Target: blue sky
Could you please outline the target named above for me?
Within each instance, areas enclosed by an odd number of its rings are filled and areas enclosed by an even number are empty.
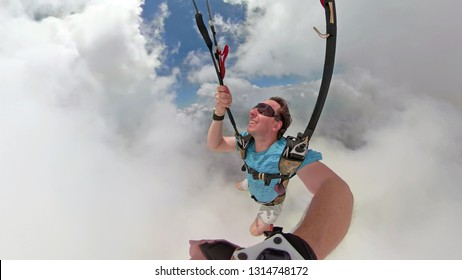
[[[167,55],[162,69],[160,69],[159,74],[168,74],[173,67],[177,67],[184,68],[183,61],[189,52],[194,50],[207,51],[205,44],[197,30],[194,17],[195,11],[192,1],[178,0],[172,0],[167,2],[169,7],[170,15],[165,21],[165,32],[163,38],[167,47],[166,51]],[[196,101],[196,93],[199,85],[188,82],[186,78],[186,71],[182,71],[179,80],[176,102],[180,106],[186,106]],[[234,21],[243,21],[245,13],[244,6],[227,4],[222,1],[212,1],[210,3],[213,15],[219,14],[225,18],[228,18]],[[142,16],[144,20],[148,22],[152,20],[158,9],[160,3],[165,1],[153,0],[148,0],[144,3]],[[199,0],[195,2],[203,15],[204,21],[208,27],[208,14],[205,0]],[[218,36],[220,36],[220,30],[217,30]],[[173,53],[172,51],[178,49],[178,52]]]
[[[207,48],[197,29],[194,17],[195,11],[192,1],[177,0],[167,1],[170,14],[165,21],[165,31],[163,35],[163,39],[167,47],[165,51],[166,56],[162,67],[157,73],[163,75],[168,75],[173,67],[178,67],[182,70],[178,80],[176,101],[179,107],[187,106],[197,101],[196,93],[200,85],[196,83],[189,82],[186,77],[188,69],[184,62],[184,60],[190,51],[196,51],[207,52]],[[213,1],[209,1],[214,16],[220,16],[234,23],[243,24],[245,19],[246,11],[246,7],[242,5],[231,4],[220,1]],[[261,86],[270,86],[283,85],[301,82],[300,75],[292,75],[288,74],[276,76],[256,75],[248,78],[254,85]],[[159,5],[164,1],[154,0],[149,0],[144,3],[142,17],[146,22],[150,22],[158,11]],[[233,37],[216,26],[217,34],[218,38],[225,37],[225,43],[229,45],[231,53],[236,51],[243,39]],[[196,3],[200,12],[203,14],[204,21],[208,28],[208,14],[205,0],[197,0]],[[230,53],[226,66],[231,67],[235,60]],[[212,64],[211,58],[208,63]],[[219,47],[223,48],[223,44]],[[315,78],[319,78],[318,74]]]

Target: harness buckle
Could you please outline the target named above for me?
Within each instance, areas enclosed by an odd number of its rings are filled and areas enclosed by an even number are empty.
[[[253,139],[253,137],[249,134],[243,136],[240,134],[236,134],[235,136],[240,153],[242,159],[245,160],[247,150],[249,146]]]
[[[279,167],[281,174],[287,175],[291,176],[296,173],[297,170],[305,158],[306,154],[308,150],[308,145],[309,137],[299,133],[297,137],[288,136],[286,145],[280,158]]]

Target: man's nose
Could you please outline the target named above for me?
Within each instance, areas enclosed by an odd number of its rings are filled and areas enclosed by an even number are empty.
[[[254,117],[257,116],[258,113],[257,108],[252,108],[250,111],[250,117]]]

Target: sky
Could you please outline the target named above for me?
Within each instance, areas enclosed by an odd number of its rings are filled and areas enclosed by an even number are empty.
[[[195,26],[193,6],[189,1],[91,0],[60,1],[54,0],[8,0],[0,2],[0,212],[0,259],[187,259],[189,239],[223,238],[246,247],[262,241],[248,232],[259,206],[245,194],[234,189],[234,183],[243,177],[239,154],[217,154],[207,150],[205,142],[214,100],[216,78],[207,49]],[[323,161],[348,183],[355,197],[352,225],[345,239],[328,259],[462,259],[462,188],[462,103],[461,2],[452,0],[366,1],[337,1],[338,35],[335,71],[325,107],[310,146],[323,154]],[[317,96],[324,56],[324,41],[313,32],[313,25],[324,31],[324,11],[318,1],[286,0],[211,0],[220,44],[230,46],[225,82],[233,93],[233,111],[239,130],[245,131],[249,108],[270,96],[278,95],[288,99],[294,121],[287,133],[292,136],[305,128]],[[312,197],[300,180],[293,178],[279,223],[288,232],[296,227]],[[197,0],[199,9],[206,14],[205,1]],[[232,133],[229,121],[225,120],[225,132]]]

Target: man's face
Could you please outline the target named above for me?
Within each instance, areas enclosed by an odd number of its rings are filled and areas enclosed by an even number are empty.
[[[271,132],[275,129],[275,125],[277,125],[279,121],[277,121],[274,117],[280,109],[280,105],[276,101],[272,100],[267,100],[258,104],[250,110],[249,117],[249,124],[247,130],[249,133],[253,135],[257,133],[266,134]],[[277,132],[278,129],[274,130]]]

